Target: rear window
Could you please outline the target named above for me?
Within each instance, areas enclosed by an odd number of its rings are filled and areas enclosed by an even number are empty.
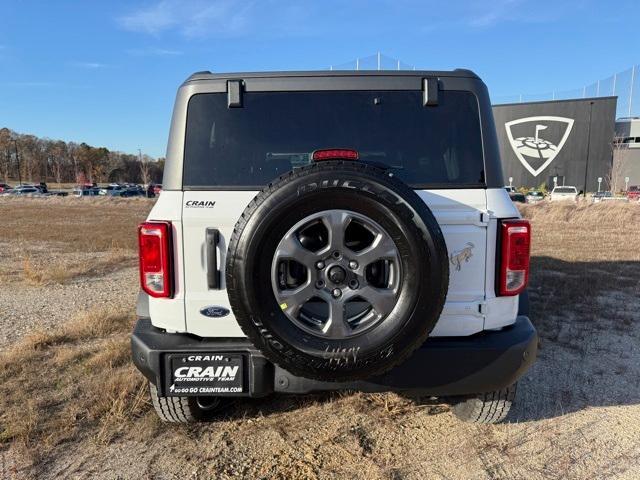
[[[573,187],[556,187],[553,191],[557,193],[576,193],[576,189]]]
[[[243,108],[227,108],[227,93],[199,94],[191,97],[188,108],[183,181],[185,189],[204,189],[220,187],[260,188],[283,173],[309,163],[311,154],[315,149],[334,148],[350,148],[358,151],[361,161],[382,163],[390,167],[396,176],[415,187],[484,186],[484,166],[477,100],[472,93],[460,91],[441,91],[438,106],[423,106],[422,91],[323,91],[318,92],[251,92],[243,94]]]

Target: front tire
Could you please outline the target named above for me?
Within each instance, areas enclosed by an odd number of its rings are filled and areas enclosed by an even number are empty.
[[[150,396],[154,407],[160,419],[166,422],[181,423],[190,423],[211,421],[217,417],[228,405],[228,400],[217,397],[165,397],[159,396],[156,386],[149,382]]]
[[[481,424],[495,424],[503,421],[507,416],[515,399],[516,393],[516,382],[514,384],[498,391],[489,392],[466,397],[457,402],[452,405],[452,411],[456,417],[466,422]]]

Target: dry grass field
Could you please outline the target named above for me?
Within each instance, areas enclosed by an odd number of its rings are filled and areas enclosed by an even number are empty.
[[[0,478],[330,478],[401,479],[640,478],[640,250],[636,236],[640,226],[640,205],[580,204],[523,206],[522,212],[533,223],[533,260],[531,284],[532,317],[541,337],[538,362],[519,384],[519,404],[505,425],[475,426],[458,422],[443,404],[415,402],[394,394],[348,393],[276,398],[239,402],[216,423],[192,426],[165,425],[158,421],[148,400],[144,381],[129,362],[128,341],[136,292],[135,227],[152,205],[146,200],[90,199],[0,199],[0,283]]]

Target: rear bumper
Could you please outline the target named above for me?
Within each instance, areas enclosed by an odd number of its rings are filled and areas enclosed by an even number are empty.
[[[317,391],[340,390],[356,390],[368,392],[397,391],[433,396],[465,395],[498,390],[512,384],[525,373],[535,360],[537,349],[537,333],[527,316],[519,316],[514,324],[499,331],[485,332],[469,337],[430,338],[407,360],[384,375],[357,382],[322,382],[295,376],[266,360],[256,348],[245,338],[205,339],[186,334],[169,334],[152,326],[149,318],[138,319],[131,340],[133,360],[138,369],[158,388],[160,395],[167,395],[170,381],[169,372],[165,365],[165,355],[172,353],[240,353],[245,357],[244,380],[245,391],[237,396],[261,397],[275,392],[300,394]]]

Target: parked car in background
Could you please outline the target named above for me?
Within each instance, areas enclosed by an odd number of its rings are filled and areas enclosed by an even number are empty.
[[[526,199],[524,193],[514,192],[513,193],[509,193],[509,196],[512,201],[513,202],[522,203],[526,203]]]
[[[144,188],[142,186],[138,185],[128,185],[121,194],[120,196],[125,197],[127,197],[146,196],[146,192]]]
[[[125,187],[123,187],[117,184],[111,184],[108,186],[100,189],[99,191],[99,195],[108,196],[122,196],[123,192],[126,190]]]
[[[615,196],[612,192],[608,191],[598,192],[593,194],[592,198],[592,202],[595,203],[603,202],[616,201],[628,202],[629,200],[627,196]]]
[[[505,190],[509,193],[514,193],[516,192],[516,188],[512,186],[504,186]]]
[[[555,186],[550,195],[550,201],[566,201],[570,200],[573,201],[577,201],[578,192],[575,186]]]
[[[73,196],[80,197],[89,197],[98,196],[99,192],[99,189],[95,187],[77,187],[73,189]]]
[[[44,196],[40,189],[33,185],[19,185],[8,191],[9,194],[17,196]]]
[[[532,190],[527,193],[525,199],[527,204],[528,203],[537,203],[544,200],[545,196],[543,192],[542,191]]]
[[[608,191],[599,191],[601,192],[597,192],[592,195],[592,202],[594,203],[598,203],[604,200],[604,199],[613,197],[613,196],[612,192]]]
[[[3,193],[7,191],[12,189],[13,188],[9,185],[5,183],[0,183],[0,193]]]
[[[627,192],[627,197],[629,201],[640,201],[640,188],[639,184],[634,186],[630,186]]]

